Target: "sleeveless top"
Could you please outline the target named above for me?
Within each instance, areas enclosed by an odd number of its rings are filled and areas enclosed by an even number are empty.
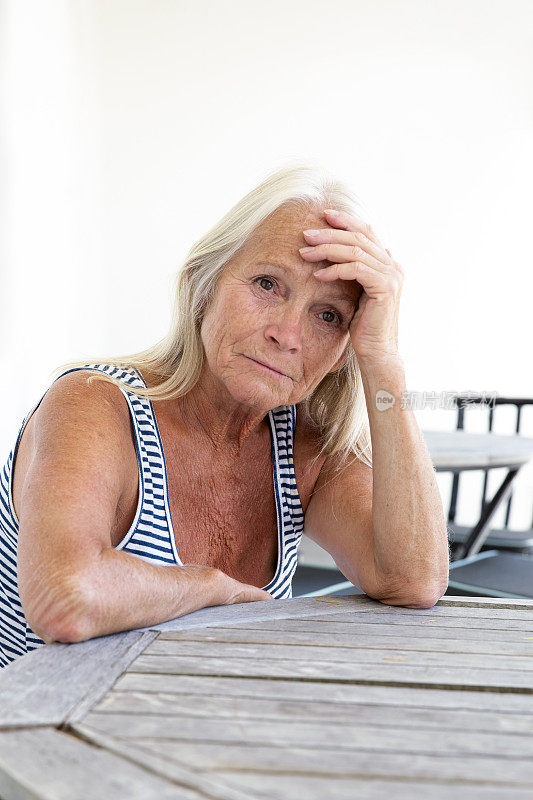
[[[161,439],[151,400],[135,394],[135,387],[147,387],[139,371],[133,368],[121,368],[111,365],[89,364],[62,372],[55,380],[72,371],[87,369],[102,372],[123,382],[129,389],[120,389],[126,399],[133,424],[139,472],[139,498],[135,516],[130,528],[116,547],[152,563],[182,565],[176,547],[169,508],[167,473]],[[296,421],[296,405],[277,407],[268,413],[273,469],[273,481],[277,513],[278,533],[278,561],[274,578],[263,588],[277,599],[292,598],[292,578],[297,565],[297,550],[302,536],[304,517],[295,477],[293,458],[293,439]],[[46,391],[23,420],[15,444],[0,473],[0,669],[19,656],[44,644],[43,640],[32,631],[25,618],[18,591],[17,570],[17,543],[19,523],[14,510],[12,495],[12,476],[14,460],[25,425],[44,397]]]

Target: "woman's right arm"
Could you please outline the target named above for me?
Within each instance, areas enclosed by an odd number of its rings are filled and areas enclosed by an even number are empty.
[[[20,496],[18,558],[18,585],[24,613],[31,629],[46,642],[75,642],[121,631],[154,625],[208,606],[272,599],[271,595],[257,587],[236,581],[218,569],[199,565],[157,565],[112,547],[111,533],[118,505],[126,483],[124,452],[131,446],[129,414],[125,414],[125,398],[117,387],[102,381],[86,384],[87,372],[77,371],[61,377],[49,389],[33,416],[33,445]]]

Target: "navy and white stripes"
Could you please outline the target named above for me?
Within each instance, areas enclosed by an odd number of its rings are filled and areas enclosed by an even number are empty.
[[[126,551],[149,562],[163,564],[182,564],[176,549],[169,506],[166,464],[160,435],[151,400],[121,389],[127,401],[134,429],[139,472],[139,500],[135,517],[130,528],[116,548]],[[269,412],[274,483],[278,526],[278,559],[276,572],[272,580],[263,588],[278,600],[292,597],[292,579],[297,563],[297,551],[303,530],[304,516],[296,484],[293,459],[293,445],[296,420],[296,406],[280,406]],[[13,462],[25,425],[42,400],[44,394],[23,419],[15,445],[0,473],[0,669],[19,656],[45,643],[29,627],[25,619],[18,592],[17,577],[17,542],[19,526],[12,502],[12,480]],[[133,368],[125,369],[110,365],[89,364],[62,372],[56,380],[69,372],[84,369],[100,371],[122,381],[132,391],[146,385],[140,373]]]

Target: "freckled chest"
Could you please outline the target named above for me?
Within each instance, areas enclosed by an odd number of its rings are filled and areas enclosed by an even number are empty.
[[[261,586],[267,585],[275,574],[278,554],[277,519],[273,483],[270,445],[256,449],[253,458],[246,453],[232,463],[218,460],[191,439],[170,444],[168,439],[165,448],[169,489],[169,502],[178,554],[182,562],[214,566],[240,581]]]
[[[226,459],[216,456],[203,440],[183,431],[178,434],[161,409],[156,414],[166,462],[170,513],[174,529],[176,549],[182,563],[216,567],[237,580],[263,588],[273,579],[278,560],[278,531],[270,434],[267,428],[255,439],[246,444],[238,458]],[[298,421],[293,448],[296,481],[304,513],[307,507],[322,461],[310,468],[309,457],[316,452],[316,439],[310,436],[303,419]],[[116,532],[116,545],[134,517],[138,493],[135,477],[137,470],[135,451],[133,446],[131,472],[132,480],[130,497],[125,515],[120,515]]]

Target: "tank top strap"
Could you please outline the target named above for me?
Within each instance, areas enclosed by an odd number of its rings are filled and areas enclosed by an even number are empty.
[[[276,577],[265,589],[278,598],[292,598],[292,578],[297,565],[297,552],[303,531],[304,517],[301,501],[297,487],[294,466],[294,455],[293,451],[296,422],[296,405],[278,407],[269,412],[272,435],[274,482],[278,515],[278,523],[280,555]]]

